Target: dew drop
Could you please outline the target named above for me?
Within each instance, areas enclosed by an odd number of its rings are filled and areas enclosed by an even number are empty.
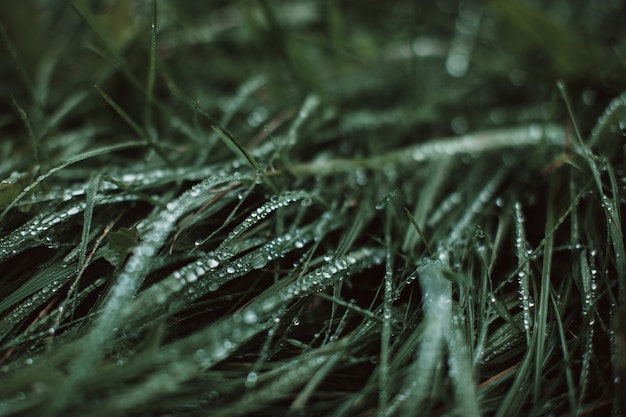
[[[75,206],[71,208],[65,213],[69,216],[72,216],[78,214],[80,210],[79,207]]]
[[[247,310],[244,312],[243,319],[244,323],[249,324],[254,324],[258,322],[258,318],[257,313],[253,310]]]
[[[207,259],[206,263],[209,268],[213,269],[219,266],[219,261],[213,258],[208,258],[210,259]]]
[[[251,263],[251,267],[254,269],[260,269],[266,266],[267,262],[267,260],[265,257],[261,256],[258,256],[254,258]]]
[[[258,376],[256,372],[250,372],[247,376],[245,383],[246,388],[253,388],[256,384],[256,382],[258,378]]]

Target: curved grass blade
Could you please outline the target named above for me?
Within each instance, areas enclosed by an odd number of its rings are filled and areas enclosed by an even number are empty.
[[[311,199],[312,197],[310,193],[303,191],[287,191],[278,195],[272,196],[270,200],[252,212],[247,218],[234,228],[222,242],[216,251],[219,252],[229,252],[229,247],[232,246],[232,242],[247,230],[273,212],[282,207],[288,206],[290,204],[299,200]]]

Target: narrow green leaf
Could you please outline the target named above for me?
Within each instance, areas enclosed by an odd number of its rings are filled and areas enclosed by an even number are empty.
[[[107,102],[124,121],[134,130],[137,135],[147,143],[148,141],[148,137],[144,131],[138,124],[134,122],[130,116],[107,94],[97,85],[94,86],[103,99]]]
[[[261,177],[263,181],[272,191],[276,192],[276,188],[269,177],[265,173],[252,154],[243,147],[235,138],[231,133],[217,125],[213,125],[212,128],[218,135],[218,136],[227,147],[238,157],[247,161],[255,170],[257,174]]]
[[[156,68],[156,43],[157,21],[157,4],[156,0],[152,0],[152,14],[151,33],[150,52],[149,67],[146,90],[146,100],[144,112],[144,125],[146,130],[151,129],[152,123],[152,109]]]

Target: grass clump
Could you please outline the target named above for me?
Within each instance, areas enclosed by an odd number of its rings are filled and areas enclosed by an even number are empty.
[[[621,222],[625,168],[623,144],[626,109],[623,29],[616,10],[607,4],[574,8],[567,3],[443,1],[421,7],[404,1],[390,7],[343,1],[176,2],[163,0],[54,3],[35,0],[0,6],[3,58],[1,62],[0,265],[0,415],[127,415],[131,416],[262,415],[494,416],[617,415],[626,411],[622,396],[626,374],[626,259]]]

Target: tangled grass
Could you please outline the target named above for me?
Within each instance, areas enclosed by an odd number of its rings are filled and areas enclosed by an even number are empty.
[[[426,5],[403,1],[391,6],[334,0],[207,2],[142,1],[58,2],[34,0],[0,6],[4,55],[1,65],[0,222],[0,415],[80,416],[363,415],[566,416],[618,415],[626,409],[623,396],[626,373],[626,257],[621,221],[624,186],[626,110],[623,30],[617,1],[575,8],[567,2],[441,1]]]

